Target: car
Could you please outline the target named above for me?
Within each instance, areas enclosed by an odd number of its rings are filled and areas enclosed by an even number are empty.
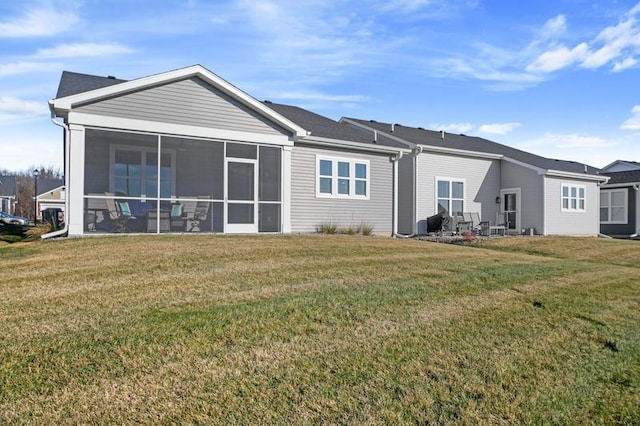
[[[28,226],[30,222],[28,218],[17,216],[12,215],[6,212],[0,211],[0,223],[3,224],[23,226]]]

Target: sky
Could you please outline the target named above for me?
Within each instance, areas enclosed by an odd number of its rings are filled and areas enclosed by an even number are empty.
[[[41,166],[62,169],[62,129],[52,124],[47,101],[55,97],[62,70],[127,79],[132,79],[199,64],[256,98],[302,107],[331,118],[353,117],[477,136],[547,157],[577,161],[601,168],[618,159],[640,161],[640,1],[553,0],[195,0],[0,0],[0,170],[25,171]]]

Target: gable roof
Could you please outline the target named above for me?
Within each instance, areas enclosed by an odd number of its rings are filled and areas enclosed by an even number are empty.
[[[61,179],[44,178],[40,178],[38,181],[38,196],[47,193],[64,186],[64,181]]]
[[[69,96],[126,82],[128,80],[118,79],[112,76],[106,77],[98,76],[67,71],[63,71],[57,91],[56,98],[60,98]]]
[[[640,170],[640,162],[625,160],[617,160],[607,165],[602,169],[603,173],[608,171],[611,169],[615,169],[611,171],[615,171],[639,170]]]
[[[603,175],[610,177],[610,179],[607,183],[607,185],[611,185],[628,184],[629,186],[633,184],[640,184],[640,169],[636,169],[638,170],[633,170],[617,172],[603,172]]]
[[[308,133],[303,139],[310,139],[321,138],[339,141],[345,141],[365,144],[372,148],[388,147],[395,148],[395,152],[402,150],[408,150],[406,144],[401,143],[383,135],[379,135],[376,139],[373,132],[364,130],[347,124],[343,122],[339,122],[304,109],[300,107],[273,103],[269,101],[264,101],[266,105],[306,129]]]
[[[14,197],[16,194],[16,177],[13,175],[2,175],[0,178],[0,196],[7,196]]]
[[[188,67],[153,75],[132,80],[121,80],[75,73],[63,72],[58,91],[59,96],[49,102],[50,107],[58,116],[62,116],[77,106],[89,103],[124,95],[157,86],[196,77],[211,85],[226,95],[269,120],[290,131],[296,136],[307,134],[304,129],[276,112],[238,88],[200,65],[194,65]]]
[[[357,125],[377,130],[386,134],[407,142],[413,146],[421,146],[464,151],[471,153],[481,153],[494,155],[530,165],[540,169],[587,175],[595,175],[599,174],[599,169],[581,163],[570,161],[551,159],[543,157],[482,138],[478,137],[455,134],[405,126],[397,124],[384,123],[352,118],[343,118],[342,120]]]

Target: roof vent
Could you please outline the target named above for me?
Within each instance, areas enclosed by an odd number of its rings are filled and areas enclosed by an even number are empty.
[[[584,173],[586,174],[588,171],[586,163],[584,166]]]
[[[264,103],[267,104],[272,104],[272,101],[268,100],[264,100]]]
[[[110,75],[106,77],[108,78],[106,79],[111,79],[115,80],[117,78],[114,76]]]
[[[393,133],[395,129],[395,125],[393,122],[391,125],[391,132]]]
[[[444,140],[445,138],[445,131],[443,130],[440,131],[441,135],[441,139]]]
[[[373,131],[374,133],[373,143],[377,143],[377,131],[375,130]]]

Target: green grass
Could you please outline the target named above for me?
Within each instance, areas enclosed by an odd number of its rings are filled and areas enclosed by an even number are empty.
[[[240,237],[216,236],[127,236],[9,244],[0,247],[0,424],[187,423],[222,424],[545,424],[638,424],[640,420],[640,291],[638,284],[640,246],[637,242],[562,238],[503,238],[463,247],[410,240],[325,235]]]

